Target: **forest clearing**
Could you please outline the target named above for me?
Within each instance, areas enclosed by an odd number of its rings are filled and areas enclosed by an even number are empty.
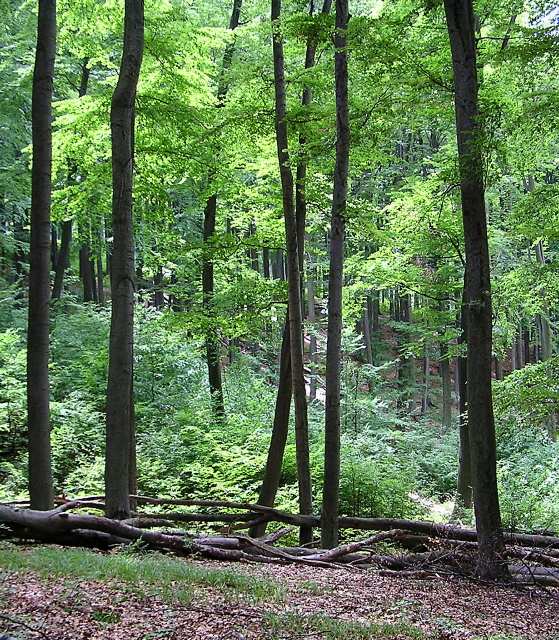
[[[33,638],[230,639],[318,638],[559,640],[559,4],[549,0],[0,0],[0,640]]]

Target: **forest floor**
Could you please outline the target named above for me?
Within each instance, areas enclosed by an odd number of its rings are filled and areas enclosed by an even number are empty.
[[[156,554],[102,553],[45,546],[21,547],[0,544],[0,632],[17,639],[70,640],[157,640],[246,640],[315,639],[455,640],[476,638],[544,640],[559,639],[559,590],[496,587],[453,577],[418,580],[407,577],[383,577],[375,573],[297,566],[233,564],[186,560]]]

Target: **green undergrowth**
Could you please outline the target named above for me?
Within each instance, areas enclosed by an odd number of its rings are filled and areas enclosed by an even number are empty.
[[[190,602],[194,596],[196,588],[212,587],[232,596],[241,595],[257,601],[280,602],[284,600],[286,591],[283,586],[272,580],[247,576],[227,569],[211,569],[193,564],[187,561],[156,553],[131,554],[124,552],[105,554],[82,549],[72,549],[52,547],[34,547],[21,549],[11,545],[0,546],[0,570],[15,571],[33,571],[44,577],[65,576],[105,582],[120,582],[141,595],[156,595],[167,601]]]
[[[427,636],[422,630],[406,622],[390,623],[364,623],[335,619],[323,614],[304,615],[290,613],[281,615],[273,614],[266,614],[266,620],[272,639],[277,640],[285,638],[300,637],[303,630],[306,637],[317,636],[326,640],[369,640],[382,639],[395,640],[399,639],[406,640],[426,640]]]

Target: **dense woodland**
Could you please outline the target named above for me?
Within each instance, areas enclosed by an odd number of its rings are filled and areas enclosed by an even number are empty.
[[[67,499],[91,495],[113,525],[98,525],[106,535],[137,538],[125,529],[148,495],[196,507],[209,532],[217,507],[251,509],[237,518],[261,541],[270,519],[298,525],[287,540],[326,549],[361,538],[358,528],[437,534],[426,522],[447,523],[449,535],[475,546],[473,573],[482,578],[509,578],[505,547],[511,532],[552,536],[559,528],[559,356],[557,350],[559,291],[559,15],[555,1],[539,0],[293,0],[133,0],[0,0],[0,501],[30,505],[31,511],[2,507],[0,522],[19,529],[18,514],[36,519],[46,537],[38,511],[68,515]],[[142,538],[156,547],[178,549],[178,543],[158,538],[167,523],[152,523]],[[399,526],[365,526],[360,519],[398,519]],[[307,562],[324,563],[337,556],[313,554]],[[83,519],[80,530],[98,526]],[[160,517],[166,508],[151,501]]]

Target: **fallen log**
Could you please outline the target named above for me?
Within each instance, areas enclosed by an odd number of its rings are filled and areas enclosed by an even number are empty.
[[[219,513],[165,512],[154,514],[143,514],[136,516],[143,518],[157,518],[171,522],[212,522],[232,523],[230,530],[255,522],[277,522],[292,526],[320,527],[320,516],[295,514],[270,507],[244,502],[216,500],[154,498],[149,496],[131,495],[132,499],[139,504],[158,506],[186,506],[235,510],[234,513]],[[390,518],[370,518],[343,516],[339,518],[339,527],[380,532],[398,530],[405,531],[407,535],[401,537],[400,542],[413,548],[428,548],[430,538],[460,542],[477,544],[477,533],[475,529],[462,527],[454,524],[443,524],[426,521]],[[546,549],[546,554],[551,556],[559,551],[559,537],[543,534],[529,534],[504,532],[504,538],[508,545]],[[91,505],[95,508],[102,508],[102,495],[62,502],[54,511],[63,513],[78,508],[82,509]]]

